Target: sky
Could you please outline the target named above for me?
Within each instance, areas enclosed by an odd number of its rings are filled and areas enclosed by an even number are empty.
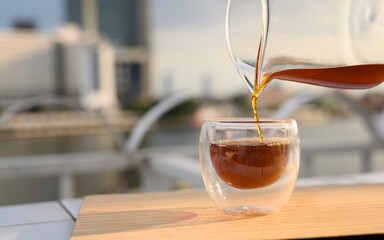
[[[14,21],[20,18],[26,18],[35,21],[39,30],[44,31],[48,31],[52,30],[63,23],[64,19],[63,4],[63,0],[0,0],[0,29],[9,28],[14,22]]]
[[[197,94],[201,93],[210,94],[213,96],[224,97],[248,91],[246,87],[236,72],[232,64],[226,47],[224,26],[225,10],[225,1],[221,0],[158,0],[154,0],[154,13],[152,21],[153,25],[152,48],[154,55],[154,62],[153,71],[154,75],[155,94],[159,95],[166,92],[164,89],[165,83],[171,77],[172,87],[175,91],[189,91]]]

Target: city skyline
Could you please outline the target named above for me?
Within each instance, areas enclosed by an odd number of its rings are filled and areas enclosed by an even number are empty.
[[[204,84],[209,78],[212,96],[224,97],[239,94],[249,94],[247,88],[238,75],[230,60],[226,47],[224,29],[224,23],[225,1],[217,0],[206,1],[200,0],[196,1],[186,0],[175,1],[167,0],[158,1],[152,0],[150,4],[150,28],[151,34],[149,42],[150,50],[150,80],[149,85],[151,96],[160,97],[168,93],[164,86],[172,86],[172,91],[188,91],[200,95],[204,92]],[[32,3],[26,0],[17,0],[10,2],[0,2],[0,29],[5,30],[13,25],[11,20],[23,16],[37,19],[38,30],[44,32],[55,31],[56,28],[64,23],[64,0],[36,0]],[[307,90],[312,91],[330,91],[326,89],[290,82],[278,81],[272,81],[272,84],[280,84],[282,88],[291,91]],[[381,91],[384,86],[380,86],[371,90],[359,91],[349,91],[353,94],[363,94],[369,91]],[[172,84],[168,83],[171,74]]]
[[[217,0],[206,3],[202,1],[184,1],[175,2],[169,1],[150,1],[150,7],[151,15],[149,20],[151,24],[150,29],[151,33],[150,46],[151,51],[150,90],[152,97],[162,97],[168,91],[164,91],[164,77],[169,73],[173,76],[174,82],[172,86],[174,91],[190,91],[196,94],[201,94],[204,88],[203,84],[209,79],[213,82],[210,87],[215,95],[227,96],[247,91],[237,74],[231,63],[225,46],[223,28],[223,16],[225,4]],[[41,12],[47,12],[48,8],[57,13],[55,21],[57,25],[37,25],[39,31],[46,32],[53,31],[64,22],[63,6],[64,0],[53,0],[51,5],[45,5],[45,0],[38,0],[40,9],[31,8],[30,13],[24,16],[40,16]],[[32,4],[24,0],[17,0],[20,6],[26,7]],[[0,23],[0,28],[4,29],[7,22],[3,19]],[[199,57],[199,52],[207,53],[205,58]],[[17,4],[11,4],[10,8],[17,8]],[[16,17],[15,10],[10,10]],[[11,20],[11,15],[4,14]],[[47,21],[47,16],[40,21]],[[222,84],[224,80],[227,84]]]

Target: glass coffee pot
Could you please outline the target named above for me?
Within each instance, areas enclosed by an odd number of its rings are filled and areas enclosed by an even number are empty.
[[[258,88],[258,96],[271,79],[276,79],[306,83],[328,87],[350,89],[364,89],[373,87],[384,81],[384,0],[285,0],[228,0],[226,18],[226,38],[231,58],[241,77],[252,92]]]

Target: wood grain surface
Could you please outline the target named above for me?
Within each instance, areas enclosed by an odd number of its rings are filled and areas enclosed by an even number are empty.
[[[108,239],[210,239],[269,239],[310,238],[375,234],[384,234],[384,185],[354,185],[348,186],[304,187],[296,188],[290,200],[280,212],[265,216],[257,217],[227,215],[215,208],[205,191],[195,190],[158,193],[99,195],[89,196],[85,198],[72,234],[72,240],[93,239],[97,240]]]

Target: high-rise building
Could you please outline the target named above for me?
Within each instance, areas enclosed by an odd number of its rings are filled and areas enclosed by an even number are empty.
[[[148,1],[146,0],[67,0],[66,11],[67,21],[78,24],[82,29],[90,31],[95,31],[106,37],[114,46],[121,47],[128,47],[147,46],[148,34]]]
[[[94,31],[94,32],[98,31],[98,27],[97,22],[98,22],[97,13],[97,1],[95,0],[67,0],[66,9],[66,11],[67,21],[78,24],[82,29],[89,31]]]
[[[147,0],[98,0],[98,20],[99,32],[104,35],[116,46],[122,47],[145,46],[147,45]]]
[[[97,33],[105,38],[115,47],[116,55],[115,67],[117,88],[117,95],[121,105],[126,105],[130,102],[138,99],[147,97],[149,92],[148,87],[148,0],[67,0],[66,10],[67,20],[77,24],[86,31]]]

